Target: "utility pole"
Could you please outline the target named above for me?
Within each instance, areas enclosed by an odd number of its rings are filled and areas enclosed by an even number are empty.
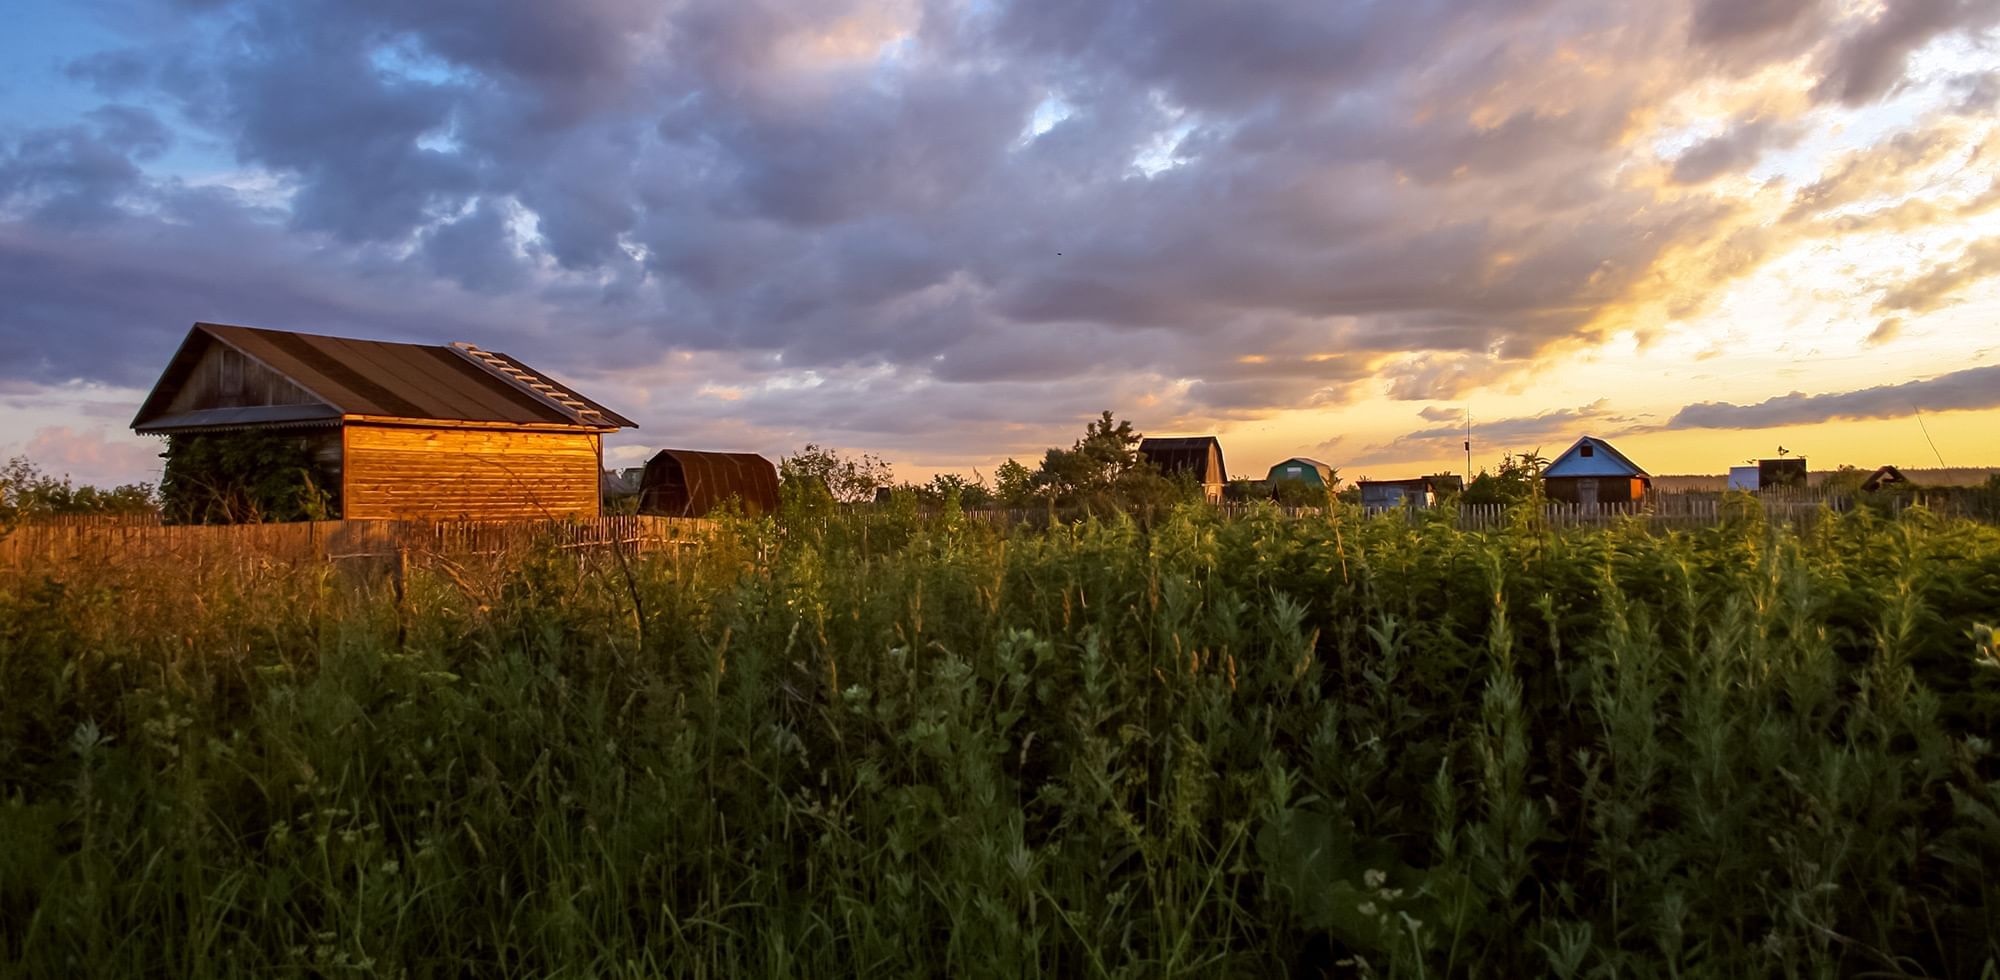
[[[1466,437],[1464,444],[1467,460],[1467,467],[1465,473],[1465,479],[1468,486],[1473,478],[1472,470],[1472,416],[1468,406],[1465,413],[1466,425]]]

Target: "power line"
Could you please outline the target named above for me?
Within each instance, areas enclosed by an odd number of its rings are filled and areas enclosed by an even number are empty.
[[[1913,404],[1913,411],[1923,433],[1938,460],[1940,468],[1948,468],[1930,435],[1922,418],[1920,409]]]

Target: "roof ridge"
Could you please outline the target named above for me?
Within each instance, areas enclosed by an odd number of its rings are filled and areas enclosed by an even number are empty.
[[[458,341],[450,344],[448,349],[511,385],[516,389],[560,411],[580,424],[591,425],[606,425],[610,423],[599,410],[591,407],[565,386],[530,370],[527,365],[501,352],[485,350],[469,342]]]
[[[1603,438],[1586,434],[1578,438],[1571,446],[1549,462],[1548,466],[1543,471],[1545,475],[1576,453],[1586,442],[1602,448],[1612,457],[1633,471],[1635,475],[1651,479],[1651,474]]]

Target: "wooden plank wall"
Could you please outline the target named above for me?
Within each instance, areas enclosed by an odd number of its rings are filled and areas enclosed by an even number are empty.
[[[598,435],[586,432],[537,432],[474,427],[456,428],[348,424],[345,431],[346,444],[343,483],[343,516],[350,520],[524,520],[596,516],[600,513]]]
[[[251,360],[238,351],[223,344],[211,341],[165,410],[166,414],[213,408],[254,406],[322,404],[319,400],[286,377]]]

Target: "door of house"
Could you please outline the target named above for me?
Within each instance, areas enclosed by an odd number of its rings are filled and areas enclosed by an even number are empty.
[[[1578,501],[1585,508],[1594,509],[1598,503],[1598,481],[1594,479],[1580,479],[1578,483]]]

